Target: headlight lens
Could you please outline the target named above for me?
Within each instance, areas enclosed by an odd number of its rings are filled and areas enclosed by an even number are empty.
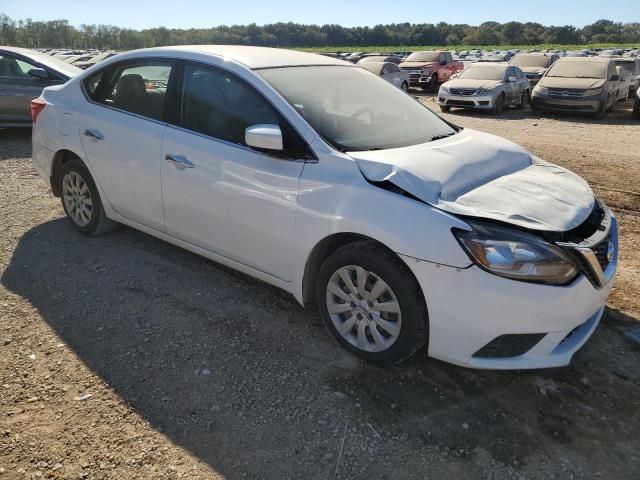
[[[493,93],[494,89],[483,88],[479,88],[477,91],[478,94],[484,94]]]
[[[468,231],[454,229],[454,234],[471,259],[480,267],[496,275],[517,280],[536,282],[558,285],[565,285],[577,277],[578,271],[572,259],[560,248],[545,241],[537,236],[506,227],[498,226],[482,222],[468,222],[474,230]]]
[[[585,90],[584,95],[585,96],[591,96],[600,95],[603,91],[605,89],[601,88],[597,88],[593,89],[589,89]]]
[[[548,94],[548,90],[546,87],[540,86],[539,84],[535,86],[533,90],[534,92],[542,95],[546,95]]]

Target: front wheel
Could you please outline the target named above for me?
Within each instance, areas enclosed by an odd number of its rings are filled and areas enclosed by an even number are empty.
[[[423,294],[408,267],[394,254],[372,242],[362,241],[347,245],[334,252],[322,265],[316,286],[316,300],[324,323],[333,336],[345,349],[366,360],[380,364],[397,364],[409,357],[424,345],[427,340],[427,313]]]
[[[440,107],[441,111],[447,113],[445,112],[450,112],[451,108],[450,106],[441,105]]]
[[[437,93],[439,89],[438,78],[438,74],[434,73],[431,78],[429,85],[430,87],[430,91],[433,93]]]
[[[408,92],[409,88],[409,86],[407,82],[403,82],[400,87],[404,92]]]
[[[493,108],[492,113],[497,116],[501,114],[503,112],[505,104],[505,97],[503,93],[501,93],[497,99]]]
[[[528,95],[527,91],[523,91],[520,98],[520,101],[516,108],[519,109],[523,109],[528,102]]]
[[[74,158],[64,164],[59,179],[59,189],[64,211],[76,229],[82,233],[90,235],[103,233],[114,227],[115,223],[106,217],[97,188],[88,170],[81,160]]]

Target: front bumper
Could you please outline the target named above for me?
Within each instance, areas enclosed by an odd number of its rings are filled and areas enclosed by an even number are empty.
[[[429,320],[429,355],[440,360],[466,367],[484,369],[524,369],[557,367],[569,364],[573,355],[589,338],[596,328],[604,311],[606,300],[614,283],[618,259],[616,253],[604,272],[605,283],[597,289],[583,273],[568,286],[554,286],[516,281],[500,277],[484,271],[476,266],[460,269],[431,263],[404,256],[401,257],[413,272],[425,295]],[[482,349],[503,335],[522,335],[540,334],[541,339],[525,352],[516,356],[506,357],[502,356],[490,357],[477,355]],[[614,242],[617,253],[617,227],[614,226]]]
[[[479,109],[492,109],[496,101],[494,95],[490,94],[458,95],[447,93],[441,90],[438,95],[438,103],[442,106]]]
[[[582,112],[593,113],[598,112],[602,110],[604,99],[600,96],[586,97],[571,99],[565,99],[557,97],[553,97],[541,94],[534,91],[531,98],[531,105],[535,108],[547,110],[560,111]]]

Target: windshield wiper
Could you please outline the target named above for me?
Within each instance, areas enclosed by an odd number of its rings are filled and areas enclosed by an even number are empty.
[[[456,134],[458,132],[450,132],[452,133],[436,135],[431,138],[430,141],[435,141],[441,139],[447,138]]]

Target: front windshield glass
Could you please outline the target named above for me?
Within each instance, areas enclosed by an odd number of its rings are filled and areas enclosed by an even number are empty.
[[[498,81],[502,80],[506,67],[502,66],[470,66],[461,73],[457,78],[464,79],[487,80],[493,80]]]
[[[548,77],[575,78],[587,78],[602,79],[606,78],[606,74],[608,65],[604,62],[591,62],[587,61],[573,62],[568,62],[558,61],[550,69],[547,74]]]
[[[439,52],[415,52],[408,56],[405,61],[408,62],[437,62],[439,59]]]
[[[357,151],[395,148],[423,143],[456,133],[454,129],[418,101],[382,79],[361,68],[340,66],[303,66],[257,70],[259,74],[278,91],[325,140],[341,151]]]
[[[509,63],[520,67],[539,67],[544,68],[548,67],[550,61],[550,57],[545,56],[541,55],[516,55]]]

